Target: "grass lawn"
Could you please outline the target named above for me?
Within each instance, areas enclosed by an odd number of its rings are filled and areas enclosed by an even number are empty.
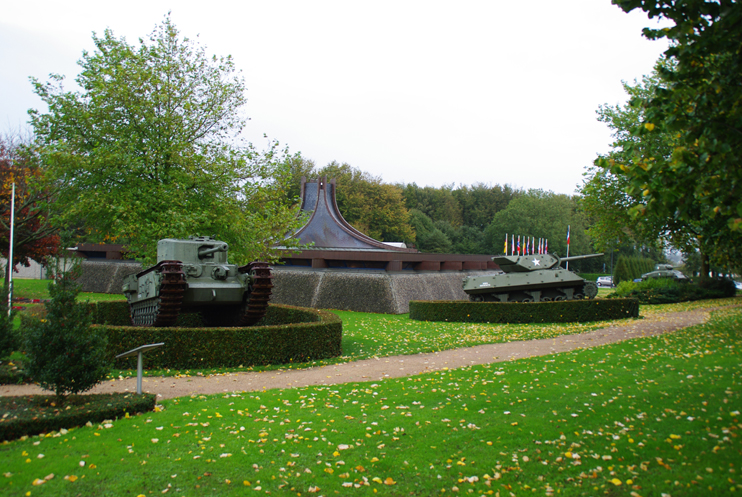
[[[5,496],[46,495],[238,495],[251,494],[290,495],[567,495],[725,495],[741,491],[742,367],[742,310],[730,308],[713,313],[709,323],[670,334],[556,355],[366,383],[181,398],[164,401],[159,412],[0,445],[0,494]]]

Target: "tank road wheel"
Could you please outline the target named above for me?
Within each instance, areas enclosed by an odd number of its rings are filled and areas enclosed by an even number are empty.
[[[133,326],[157,327],[175,326],[181,307],[183,298],[187,285],[182,263],[178,261],[162,261],[152,268],[161,275],[159,296],[154,298],[139,302],[130,305],[130,313]]]
[[[470,302],[481,302],[484,300],[482,296],[481,295],[477,295],[469,294],[469,298]]]
[[[270,265],[265,262],[255,261],[239,268],[240,272],[247,273],[250,277],[250,282],[245,300],[242,307],[242,314],[238,326],[251,326],[258,322],[265,314],[267,310],[271,294],[273,274],[272,276]]]
[[[583,292],[586,297],[587,295],[587,298],[592,299],[596,297],[598,293],[598,288],[596,283],[591,281],[587,281],[583,287]]]

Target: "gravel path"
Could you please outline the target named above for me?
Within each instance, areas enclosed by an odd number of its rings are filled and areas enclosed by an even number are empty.
[[[282,370],[259,372],[229,373],[221,375],[181,377],[144,377],[143,382],[143,391],[157,394],[158,398],[166,398],[227,392],[254,391],[277,388],[291,388],[315,385],[326,385],[359,381],[373,381],[388,378],[408,376],[446,368],[452,369],[471,365],[484,364],[545,355],[613,343],[628,339],[652,336],[703,323],[709,318],[709,309],[659,314],[623,325],[619,325],[584,333],[547,339],[483,345],[431,353],[368,359],[354,362],[297,370]],[[107,381],[92,389],[89,393],[136,392],[136,377],[128,379]],[[35,385],[0,385],[0,396],[13,396],[51,393]]]

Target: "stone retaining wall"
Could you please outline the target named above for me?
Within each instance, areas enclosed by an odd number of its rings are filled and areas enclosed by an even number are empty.
[[[136,273],[142,270],[141,264],[136,262],[85,261],[82,264],[82,276],[77,280],[81,285],[81,292],[87,292],[121,294],[123,279],[130,274]]]
[[[362,270],[320,269],[301,269],[273,266],[274,284],[271,303],[326,309],[349,310],[355,311],[396,314],[409,313],[409,300],[468,300],[468,296],[462,291],[462,281],[466,276],[488,274],[494,271],[463,271],[395,272]],[[110,293],[121,293],[122,281],[128,275],[141,271],[141,264],[131,262],[102,262],[84,261],[82,267],[83,273],[79,280],[83,292]]]
[[[463,291],[462,280],[472,274],[482,275],[487,272],[461,272],[463,271],[398,273],[344,270],[331,270],[291,269],[278,267],[274,269],[274,286],[271,302],[296,306],[378,313],[400,314],[409,312],[409,300],[469,300]]]

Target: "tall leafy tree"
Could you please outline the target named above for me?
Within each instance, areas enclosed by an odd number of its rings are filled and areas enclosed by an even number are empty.
[[[516,190],[508,185],[490,185],[482,183],[477,183],[471,186],[461,185],[452,192],[453,196],[457,199],[462,211],[463,224],[481,230],[485,229],[492,221],[496,213],[506,208],[509,202],[524,192],[520,190]]]
[[[31,260],[43,263],[46,257],[55,253],[59,247],[59,237],[57,228],[50,223],[50,205],[56,191],[55,187],[44,180],[44,169],[40,166],[37,151],[29,139],[25,139],[19,135],[6,134],[0,138],[0,252],[7,260],[9,253],[11,202],[13,185],[15,185],[15,204],[13,262],[9,264],[5,273],[6,283],[9,278],[11,269],[19,264],[28,266]]]
[[[345,220],[360,231],[380,241],[413,243],[416,237],[410,225],[409,212],[402,199],[402,192],[397,186],[383,183],[380,177],[375,177],[346,163],[340,164],[334,160],[316,173],[320,176],[325,176],[329,179],[335,179],[337,187],[336,196],[339,209]]]
[[[412,209],[416,209],[424,213],[434,221],[446,221],[456,228],[463,223],[461,206],[453,194],[453,184],[449,185],[445,185],[440,188],[430,187],[431,186],[421,187],[414,183],[399,186],[403,189],[403,195],[407,208]]]
[[[692,227],[678,219],[641,216],[632,215],[632,208],[646,205],[646,200],[642,192],[631,191],[631,183],[627,175],[614,173],[611,168],[595,165],[587,169],[580,193],[579,203],[590,219],[588,233],[600,250],[626,243],[651,247],[657,246],[661,239],[670,241],[676,246],[686,248],[695,244],[695,236]],[[658,132],[648,136],[640,137],[631,133],[632,129],[644,121],[644,108],[640,102],[653,97],[662,83],[656,69],[652,74],[632,83],[622,83],[630,101],[623,105],[602,105],[597,112],[599,121],[603,122],[611,129],[614,140],[610,153],[600,157],[596,164],[610,163],[633,164],[635,157],[631,151],[640,150],[643,157],[669,157],[672,153],[674,138],[669,132]],[[666,65],[667,61],[659,60],[658,68]]]
[[[672,26],[659,29],[644,29],[644,35],[650,39],[667,38],[671,43],[664,56],[673,64],[660,68],[659,73],[666,85],[658,87],[652,97],[637,99],[636,104],[643,105],[644,121],[631,128],[631,134],[639,138],[639,143],[626,147],[626,153],[633,158],[629,163],[606,160],[597,163],[615,174],[625,176],[627,193],[633,196],[641,195],[645,200],[631,207],[632,215],[652,219],[672,219],[693,227],[702,253],[715,261],[738,267],[742,255],[742,87],[739,83],[742,78],[742,7],[734,0],[697,0],[685,2],[670,0],[612,0],[625,12],[640,8],[651,17],[659,17],[670,21]],[[647,156],[641,145],[642,141],[659,133],[668,133],[673,137],[672,152],[666,156]]]
[[[453,250],[453,245],[450,239],[436,224],[432,219],[423,212],[413,208],[410,212],[410,223],[415,230],[416,238],[416,248],[423,253],[451,253]],[[449,227],[451,225],[446,223]]]
[[[108,30],[100,37],[94,35],[95,51],[82,53],[76,91],[65,90],[62,76],[51,74],[49,82],[33,81],[36,94],[48,105],[48,112],[30,111],[32,124],[41,143],[44,161],[55,181],[62,186],[58,200],[61,224],[83,219],[90,239],[101,241],[113,240],[125,244],[133,255],[148,262],[153,259],[157,239],[198,234],[215,235],[231,244],[230,256],[237,262],[276,256],[269,247],[297,227],[296,213],[287,204],[281,178],[290,174],[291,156],[274,142],[264,151],[258,151],[250,144],[234,145],[246,119],[239,111],[245,102],[244,82],[230,57],[209,57],[199,45],[181,35],[168,17],[134,47]]]

